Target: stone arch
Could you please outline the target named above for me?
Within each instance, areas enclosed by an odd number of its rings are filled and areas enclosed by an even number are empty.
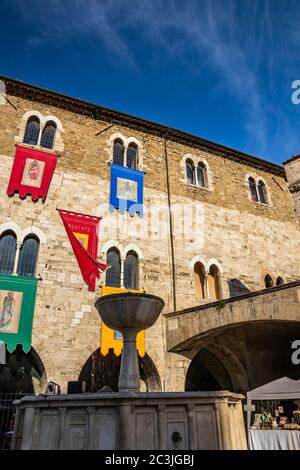
[[[204,391],[226,390],[233,391],[233,385],[228,371],[223,362],[220,358],[205,347],[200,349],[194,357],[190,364],[186,375],[185,390],[188,391],[195,391],[199,390]]]
[[[123,254],[124,258],[126,258],[127,253],[130,251],[135,251],[138,256],[139,260],[142,260],[144,257],[142,252],[139,247],[132,243],[131,243],[124,247]]]
[[[47,381],[51,381],[54,376],[56,371],[55,368],[47,343],[42,339],[33,331],[32,336],[32,346],[39,356],[43,362],[45,369],[46,377]]]
[[[207,342],[199,349],[195,351],[186,375],[186,383],[185,387],[187,391],[187,385],[191,377],[191,370],[193,375],[197,376],[197,356],[204,350],[212,354],[219,361],[214,365],[212,362],[212,369],[210,372],[216,374],[216,379],[219,383],[220,387],[224,389],[231,385],[231,391],[240,392],[244,392],[249,389],[249,383],[247,371],[237,356],[227,347],[214,343]],[[218,377],[218,371],[222,373],[222,372],[226,371],[225,376],[231,380],[225,380]],[[220,365],[221,363],[224,368],[223,370]],[[205,367],[205,363],[201,365]],[[203,385],[203,389],[205,389],[205,385]],[[197,379],[195,376],[193,380]],[[194,366],[196,361],[196,367]]]
[[[124,252],[123,245],[119,242],[115,240],[108,240],[102,247],[102,254],[106,254],[110,248],[116,248],[119,250],[121,259],[124,259]]]
[[[238,358],[230,349],[222,345],[214,343],[209,343],[206,347],[220,359],[222,360],[230,376],[234,391],[244,391],[249,389],[249,385],[248,376],[247,372],[244,366]]]
[[[209,272],[209,271],[211,267],[211,266],[215,265],[219,270],[222,275],[223,273],[223,268],[220,262],[215,258],[211,258],[207,263],[207,272]]]
[[[271,284],[269,287],[272,287],[276,286],[276,277],[273,272],[269,269],[263,269],[262,272],[261,276],[262,280],[263,288],[267,288],[266,284],[266,280],[269,279]]]
[[[193,272],[195,264],[198,262],[199,262],[204,266],[206,271],[207,271],[207,264],[205,260],[202,256],[198,255],[195,255],[190,262],[189,266],[191,271],[192,272]]]
[[[37,236],[41,244],[45,244],[46,242],[46,237],[43,231],[37,227],[35,226],[25,228],[22,232],[22,242],[27,236],[32,234]]]
[[[21,243],[23,239],[22,232],[21,228],[16,223],[12,222],[7,222],[0,225],[0,237],[4,232],[8,231],[12,231],[16,234],[17,242],[17,243]]]

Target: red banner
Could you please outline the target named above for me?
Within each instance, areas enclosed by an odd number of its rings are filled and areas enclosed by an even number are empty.
[[[57,160],[57,156],[56,154],[35,149],[25,147],[17,145],[16,151],[7,192],[9,196],[13,195],[17,190],[21,198],[25,198],[30,193],[33,201],[37,201],[39,197],[42,197],[43,202],[45,201],[50,184],[55,168]]]
[[[66,230],[84,280],[88,285],[88,289],[91,291],[95,291],[96,283],[96,278],[99,278],[100,273],[105,271],[106,267],[106,264],[97,261],[98,237],[98,231],[101,218],[67,211],[58,209]]]

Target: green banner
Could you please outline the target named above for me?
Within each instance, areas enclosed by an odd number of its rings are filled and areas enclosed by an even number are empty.
[[[6,343],[9,352],[13,352],[18,344],[22,345],[24,352],[29,352],[31,345],[33,319],[38,279],[31,277],[17,276],[0,274],[0,340]]]

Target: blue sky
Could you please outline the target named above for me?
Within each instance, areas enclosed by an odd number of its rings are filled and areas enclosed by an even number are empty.
[[[292,82],[300,78],[300,5],[299,0],[60,0],[0,0],[0,74],[5,75],[105,106],[168,125],[278,163],[300,152],[300,106],[292,103]]]

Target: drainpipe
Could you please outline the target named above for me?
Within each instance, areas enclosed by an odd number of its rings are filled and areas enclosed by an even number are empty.
[[[172,278],[173,302],[173,308],[175,312],[177,310],[176,299],[176,282],[175,259],[174,249],[173,230],[173,224],[171,208],[171,196],[170,191],[169,168],[168,160],[167,141],[167,136],[169,131],[163,136],[164,142],[164,151],[166,171],[167,196],[168,200],[169,218],[170,241],[171,251]]]

